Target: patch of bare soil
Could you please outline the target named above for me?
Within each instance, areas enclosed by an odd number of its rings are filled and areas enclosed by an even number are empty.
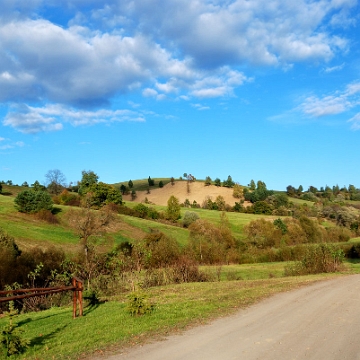
[[[220,195],[222,196],[227,204],[233,206],[240,200],[233,197],[233,189],[229,188],[214,186],[216,185],[205,186],[203,182],[191,182],[188,189],[187,181],[175,181],[174,186],[169,183],[162,188],[156,187],[150,189],[150,194],[145,191],[141,191],[137,192],[136,202],[144,202],[146,197],[148,201],[157,205],[162,205],[166,207],[169,197],[173,195],[179,199],[180,203],[184,203],[187,198],[192,205],[194,200],[201,206],[204,200],[208,197],[210,197],[212,201],[215,201],[216,197]],[[131,201],[131,194],[123,196],[124,201]]]

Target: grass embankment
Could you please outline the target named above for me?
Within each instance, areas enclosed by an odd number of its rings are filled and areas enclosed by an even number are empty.
[[[313,276],[278,278],[254,280],[226,281],[207,283],[193,283],[154,288],[148,290],[149,299],[156,305],[155,311],[150,315],[139,317],[133,317],[127,312],[125,295],[91,308],[86,308],[83,317],[72,320],[72,312],[71,308],[52,309],[44,312],[24,314],[18,317],[17,322],[24,331],[23,336],[30,340],[30,346],[24,354],[13,358],[30,360],[49,359],[72,359],[85,358],[95,353],[119,351],[121,347],[125,347],[140,343],[152,338],[180,331],[192,325],[198,325],[220,316],[230,314],[239,309],[245,308],[252,304],[276,293],[286,291],[339,275],[313,275]],[[239,275],[245,278],[250,270],[237,266]],[[0,321],[0,329],[6,324],[7,319],[3,317]]]
[[[51,244],[65,246],[78,244],[78,239],[70,229],[60,224],[59,225],[49,224],[43,221],[39,221],[33,216],[17,212],[14,206],[14,197],[8,196],[0,196],[0,227],[7,233],[15,238],[18,244],[25,248],[30,246],[41,245],[47,246]]]

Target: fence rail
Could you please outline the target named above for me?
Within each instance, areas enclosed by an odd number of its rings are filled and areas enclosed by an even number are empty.
[[[83,298],[82,294],[83,288],[83,281],[77,278],[72,278],[72,286],[53,287],[45,288],[20,289],[4,291],[0,291],[0,303],[5,302],[40,296],[44,296],[67,291],[73,291],[73,318],[76,318],[77,312],[77,307],[79,307],[78,316],[83,316]],[[8,296],[12,294],[14,296]]]

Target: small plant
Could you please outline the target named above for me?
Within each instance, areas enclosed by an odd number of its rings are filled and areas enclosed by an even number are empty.
[[[9,311],[8,315],[9,319],[9,324],[5,326],[1,332],[0,342],[5,351],[7,358],[13,355],[20,354],[28,347],[29,341],[22,338],[21,334],[24,330],[19,329],[17,324],[14,322],[14,318],[17,316],[18,312],[14,307],[13,301],[9,301]]]
[[[127,309],[132,316],[140,316],[151,313],[154,310],[155,306],[148,301],[148,296],[145,294],[141,292],[132,292],[127,296],[128,300]]]

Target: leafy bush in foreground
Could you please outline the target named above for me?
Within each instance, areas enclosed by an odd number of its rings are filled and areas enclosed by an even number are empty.
[[[303,259],[299,262],[294,265],[290,265],[285,268],[285,275],[288,276],[305,275],[309,274],[326,273],[340,271],[342,267],[342,265],[344,258],[344,252],[340,249],[331,244],[319,244],[308,247],[305,255]]]

